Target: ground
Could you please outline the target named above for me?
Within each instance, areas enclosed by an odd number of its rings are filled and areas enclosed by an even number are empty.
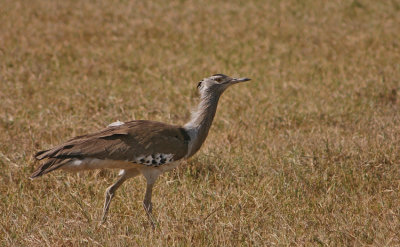
[[[218,1],[60,1],[40,0],[28,1],[2,0],[0,13],[0,246],[187,246],[400,246],[400,210],[400,1],[355,0],[351,1]],[[223,95],[209,136],[201,151],[173,172],[161,176],[153,193],[154,213],[157,224],[156,231],[152,231],[142,207],[145,184],[144,178],[132,179],[124,184],[114,199],[107,224],[99,226],[105,190],[117,177],[118,171],[100,171],[74,174],[57,171],[34,181],[27,179],[37,165],[31,157],[36,151],[50,147],[74,136],[98,130],[117,120],[148,119],[184,125],[197,101],[196,85],[200,79],[216,73],[253,78],[250,82],[232,86]]]

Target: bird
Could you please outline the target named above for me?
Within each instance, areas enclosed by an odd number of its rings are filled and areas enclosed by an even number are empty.
[[[206,139],[215,116],[219,99],[223,92],[229,87],[235,84],[252,80],[248,78],[235,78],[222,74],[215,74],[200,81],[197,86],[200,98],[197,108],[192,114],[190,119],[185,125],[176,125],[148,120],[136,120],[125,122],[118,121],[110,124],[104,129],[94,133],[78,136],[50,149],[37,152],[33,157],[41,164],[29,178],[34,179],[58,169],[69,171],[78,171],[98,169],[121,169],[117,181],[106,189],[103,211],[100,223],[105,223],[111,202],[117,189],[128,179],[141,175],[145,177],[147,185],[143,202],[143,206],[154,230],[152,196],[153,186],[160,175],[177,167],[182,161],[191,157],[199,150]]]

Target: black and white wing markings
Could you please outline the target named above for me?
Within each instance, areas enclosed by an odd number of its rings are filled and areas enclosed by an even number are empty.
[[[167,154],[157,153],[158,154],[146,155],[148,156],[143,155],[138,157],[133,161],[138,164],[142,164],[148,166],[159,166],[161,165],[170,163],[174,161],[173,156],[175,155],[171,154]]]

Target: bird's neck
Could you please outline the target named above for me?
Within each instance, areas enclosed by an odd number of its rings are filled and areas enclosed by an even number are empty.
[[[196,111],[193,113],[190,121],[184,125],[184,128],[187,132],[191,139],[189,143],[188,153],[185,157],[189,157],[195,154],[200,148],[204,142],[207,136],[216,112],[219,99],[221,94],[219,93],[210,93],[212,94],[202,95],[201,100],[198,106]]]

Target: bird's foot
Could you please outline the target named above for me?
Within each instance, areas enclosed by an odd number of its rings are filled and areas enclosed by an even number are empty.
[[[106,192],[106,196],[104,197],[106,197],[103,209],[103,214],[99,225],[101,225],[105,223],[107,219],[107,216],[109,209],[111,201],[114,195],[114,193],[113,193],[108,190]]]
[[[152,214],[152,205],[151,201],[150,203],[143,202],[143,206],[145,210],[149,221],[152,227],[153,232],[155,229],[155,223],[154,218]]]

